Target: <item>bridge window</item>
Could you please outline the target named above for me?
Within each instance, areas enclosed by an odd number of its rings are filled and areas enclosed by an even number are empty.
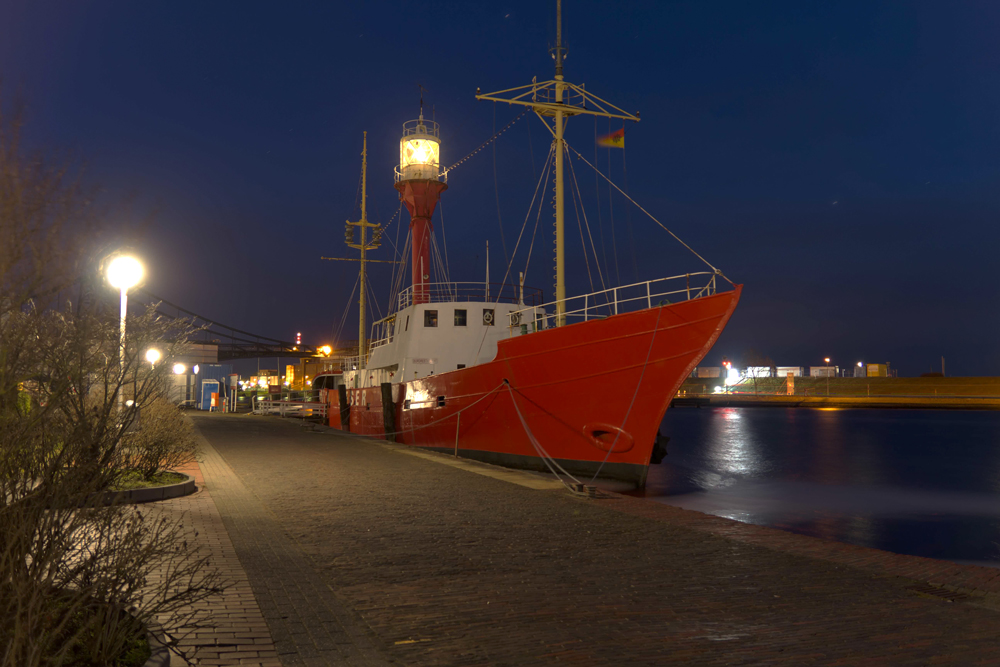
[[[464,309],[456,309],[454,312],[454,325],[457,326],[463,326],[463,327],[467,325],[467,311]]]
[[[494,326],[495,316],[494,309],[483,309],[483,324],[489,326]]]
[[[424,310],[424,327],[438,327],[438,310]]]

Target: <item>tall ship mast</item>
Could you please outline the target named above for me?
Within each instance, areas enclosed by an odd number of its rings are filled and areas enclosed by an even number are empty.
[[[552,172],[555,192],[555,299],[546,303],[541,291],[510,280],[512,264],[500,284],[431,281],[434,212],[447,186],[448,170],[442,170],[439,124],[424,118],[422,104],[418,119],[404,123],[394,187],[409,215],[410,285],[396,294],[387,316],[373,323],[369,342],[361,342],[359,364],[344,372],[345,389],[338,395],[331,393],[331,427],[501,465],[551,472],[573,487],[598,478],[612,478],[643,486],[649,465],[658,463],[664,453],[658,427],[677,389],[715,343],[738,303],[742,288],[688,247],[708,269],[569,296],[566,288],[564,156],[586,159],[566,142],[565,131],[569,117],[585,115],[636,122],[640,119],[564,78],[561,0],[556,0],[555,78],[485,94],[477,90],[477,99],[523,107],[541,119],[552,136],[549,158],[535,193]],[[361,252],[365,258],[365,225],[361,225]]]

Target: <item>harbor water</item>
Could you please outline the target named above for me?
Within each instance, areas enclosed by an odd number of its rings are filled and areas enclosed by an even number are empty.
[[[1000,567],[1000,412],[980,411],[769,408],[678,408],[669,410],[660,431],[671,438],[664,464],[651,467],[644,496],[657,501],[741,521],[893,552]]]

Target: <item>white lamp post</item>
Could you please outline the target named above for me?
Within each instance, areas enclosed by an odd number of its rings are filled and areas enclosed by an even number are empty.
[[[125,363],[125,335],[127,304],[127,290],[140,282],[144,273],[143,267],[139,260],[131,256],[121,255],[111,261],[107,270],[107,277],[110,284],[114,287],[120,289],[121,295],[120,326],[120,343],[119,350],[120,372],[118,386],[116,390],[119,411],[123,410],[123,396],[120,388],[124,381]]]

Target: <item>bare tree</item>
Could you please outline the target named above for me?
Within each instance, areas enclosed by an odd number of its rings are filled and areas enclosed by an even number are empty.
[[[747,376],[752,382],[755,396],[759,395],[759,391],[758,382],[761,377],[770,377],[771,370],[774,366],[773,360],[769,357],[756,350],[751,348],[744,352],[743,356],[743,360],[747,367]]]
[[[119,367],[118,311],[96,275],[96,256],[104,235],[89,198],[69,165],[51,166],[39,156],[25,156],[20,144],[20,115],[4,115],[0,104],[0,360],[0,667],[112,663],[155,616],[172,630],[194,623],[191,604],[219,591],[220,580],[178,519],[154,518],[136,507],[104,504],[104,494],[128,466],[127,434],[135,429],[138,410],[118,411],[116,395],[126,390],[137,407],[150,402],[162,391],[164,369],[183,344],[187,331],[176,323],[162,320],[152,308],[130,320],[123,364]],[[163,365],[155,369],[141,361],[144,351],[154,344],[165,352]]]

